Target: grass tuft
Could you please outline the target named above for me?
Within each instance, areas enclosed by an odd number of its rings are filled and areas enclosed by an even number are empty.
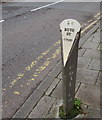
[[[59,117],[63,119],[71,119],[76,117],[77,115],[82,114],[82,110],[81,107],[82,103],[80,99],[75,98],[74,101],[74,106],[70,111],[68,115],[66,115],[66,112],[65,114],[63,106],[64,105],[60,106],[59,111]]]

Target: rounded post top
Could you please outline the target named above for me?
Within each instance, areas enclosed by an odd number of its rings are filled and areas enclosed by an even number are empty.
[[[77,33],[80,32],[81,26],[79,22],[77,20],[73,19],[65,19],[67,20],[63,20],[60,24],[60,28],[62,35],[62,49],[64,50],[62,50],[64,66],[65,66],[68,59],[69,54],[72,46],[75,40]]]
[[[81,25],[80,24],[77,20],[73,19],[67,19],[63,20],[60,24],[60,29],[62,32],[65,28],[69,27],[67,28],[71,27],[69,28],[75,28],[75,32],[76,30],[77,32],[81,29]]]

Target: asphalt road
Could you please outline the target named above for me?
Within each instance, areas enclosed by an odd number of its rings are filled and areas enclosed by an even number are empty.
[[[79,21],[81,25],[85,24],[89,20],[93,18],[99,11],[100,13],[99,3],[66,3],[62,2],[64,3],[59,3],[55,5],[32,12],[29,11],[31,10],[50,3],[15,3],[3,4],[3,19],[6,19],[5,20],[2,24],[2,59],[3,63],[2,68],[3,81],[2,79],[3,95],[3,116],[4,118],[8,118],[12,117],[15,113],[23,104],[32,93],[39,85],[46,76],[61,58],[60,53],[60,42],[58,42],[61,38],[59,27],[59,25],[62,21],[63,20],[69,18],[73,18]]]

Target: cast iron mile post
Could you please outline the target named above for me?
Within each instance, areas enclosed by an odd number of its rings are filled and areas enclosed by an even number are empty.
[[[60,25],[60,29],[62,34],[61,47],[62,63],[62,74],[63,78],[62,82],[63,88],[63,102],[64,110],[66,114],[67,116],[69,112],[73,107],[74,103],[75,91],[76,75],[77,65],[78,49],[78,45],[80,37],[81,26],[78,21],[77,21],[73,19],[67,19],[63,21],[62,21]]]

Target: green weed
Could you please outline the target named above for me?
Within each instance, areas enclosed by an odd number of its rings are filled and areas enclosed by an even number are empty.
[[[65,114],[63,106],[64,105],[60,106],[59,111],[59,117],[63,119],[67,119],[65,118],[71,119],[75,117],[80,114],[81,114],[82,109],[81,108],[82,103],[80,99],[75,98],[74,101],[74,105],[73,110],[72,108],[67,116],[66,113]]]

